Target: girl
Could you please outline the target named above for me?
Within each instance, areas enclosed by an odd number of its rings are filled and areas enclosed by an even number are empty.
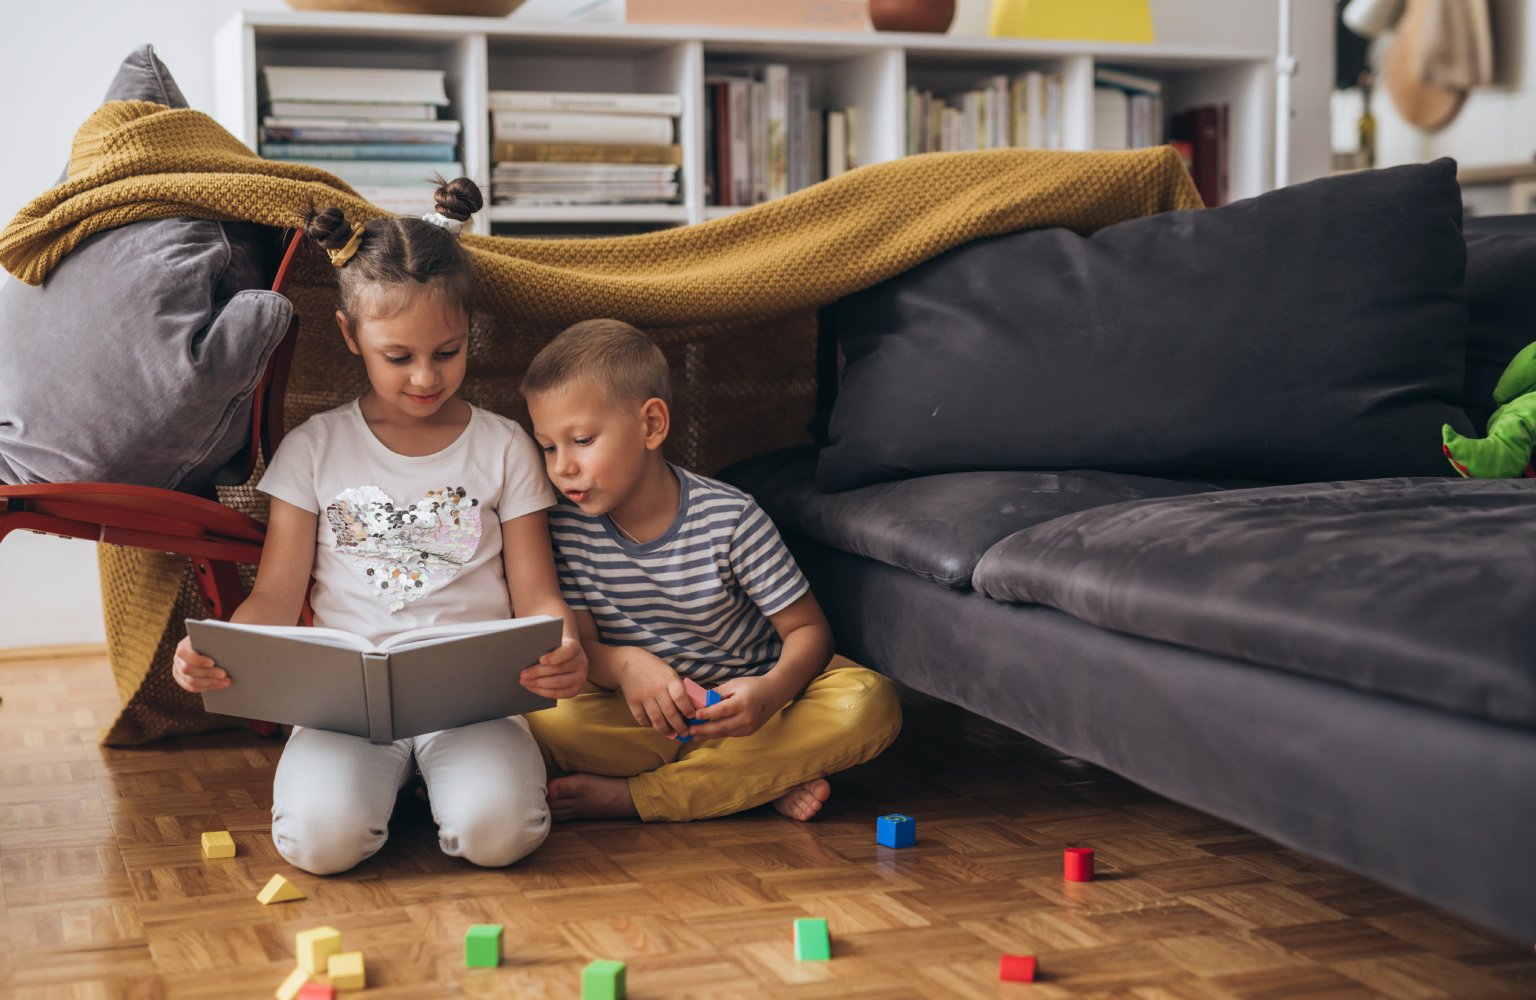
[[[518,424],[460,400],[470,323],[472,274],[456,233],[483,201],[474,183],[462,177],[437,189],[437,211],[420,219],[393,217],[353,225],[336,207],[309,217],[305,231],[338,268],[338,325],[349,349],[363,360],[371,387],[361,398],[311,418],[286,436],[257,488],[271,497],[266,541],[253,591],[232,616],[234,622],[291,625],[298,619],[309,581],[315,624],[343,628],[377,641],[403,630],[439,623],[549,614],[566,619],[563,644],[521,674],[525,688],[553,699],[575,696],[587,677],[587,663],[556,581],[544,510],[555,502],[537,448]],[[281,756],[274,781],[272,835],[279,852],[290,864],[318,875],[346,871],[382,848],[397,792],[409,779],[413,756],[426,784],[443,852],[486,866],[506,866],[533,851],[549,833],[544,764],[524,719],[517,716],[374,746],[365,738],[295,727]],[[184,640],[177,648],[172,676],[195,693],[228,686],[228,675]]]

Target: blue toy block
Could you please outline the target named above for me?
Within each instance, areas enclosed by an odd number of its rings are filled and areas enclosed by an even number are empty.
[[[692,686],[704,690],[703,704],[698,704],[696,693],[690,687],[690,695],[695,702],[696,708],[705,708],[719,703],[723,700],[718,692],[712,689],[703,689],[696,684]],[[685,735],[677,738],[678,743],[688,743],[692,740],[692,735]],[[704,720],[688,719],[689,725],[699,725]]]
[[[876,835],[877,843],[884,846],[894,848],[902,848],[914,846],[916,837],[916,823],[911,817],[901,814],[890,814],[878,818]]]

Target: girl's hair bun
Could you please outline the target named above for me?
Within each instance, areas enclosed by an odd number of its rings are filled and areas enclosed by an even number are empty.
[[[435,193],[435,204],[437,212],[448,218],[463,222],[483,207],[484,201],[479,187],[467,177],[460,177],[451,181],[445,181],[438,177],[439,185]]]
[[[324,249],[341,249],[352,237],[352,226],[347,222],[344,212],[339,208],[333,206],[318,213],[312,206],[305,220],[304,229],[305,235],[312,241]]]

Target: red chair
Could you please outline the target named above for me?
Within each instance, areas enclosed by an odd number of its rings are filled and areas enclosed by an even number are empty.
[[[0,542],[15,529],[187,555],[192,561],[210,616],[226,621],[246,594],[236,565],[259,563],[266,527],[261,522],[210,499],[161,488],[122,484],[85,482],[14,485],[0,485]],[[283,435],[283,400],[300,322],[296,312],[279,346],[271,354],[253,398],[250,444],[246,450],[245,480],[249,475],[258,454],[271,457]],[[303,235],[295,230],[289,239],[272,287],[278,293],[286,289]]]

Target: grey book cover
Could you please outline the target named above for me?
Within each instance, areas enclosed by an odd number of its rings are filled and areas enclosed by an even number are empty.
[[[215,713],[350,734],[380,743],[553,707],[556,701],[531,693],[518,681],[519,673],[560,644],[564,623],[557,617],[541,616],[501,621],[435,626],[407,631],[375,645],[355,634],[336,629],[253,625],[190,619],[185,622],[195,650],[213,659],[231,678],[230,687],[202,693],[205,709]]]

